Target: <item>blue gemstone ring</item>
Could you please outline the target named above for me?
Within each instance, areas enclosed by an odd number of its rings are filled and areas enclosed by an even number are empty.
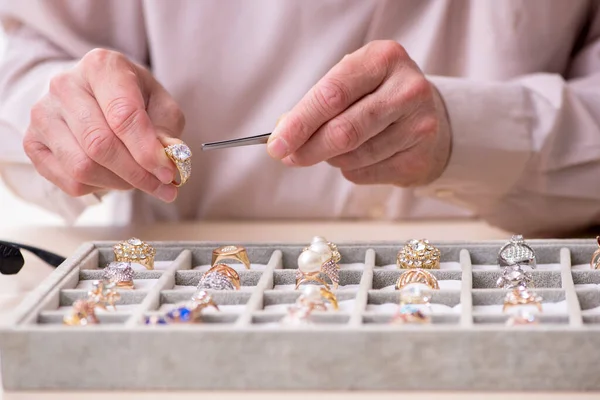
[[[191,300],[173,305],[174,307],[161,316],[154,316],[146,317],[144,322],[148,325],[154,325],[178,323],[197,323],[201,322],[201,318],[202,310],[208,307],[214,307],[218,312],[219,308],[208,293],[203,291],[197,291],[194,295]]]

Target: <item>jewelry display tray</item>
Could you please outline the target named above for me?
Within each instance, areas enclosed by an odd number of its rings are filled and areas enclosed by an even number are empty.
[[[400,293],[392,288],[401,271],[395,267],[395,256],[404,243],[337,243],[341,255],[340,288],[335,291],[340,305],[339,311],[315,311],[311,316],[313,324],[306,326],[281,326],[278,322],[301,293],[294,289],[297,258],[305,245],[230,243],[245,246],[253,267],[248,271],[240,264],[229,264],[239,272],[242,288],[238,291],[209,291],[221,311],[206,310],[201,324],[144,325],[143,318],[168,308],[170,304],[189,299],[204,271],[210,266],[212,249],[229,243],[184,242],[148,242],[157,249],[155,270],[136,269],[135,290],[122,290],[116,311],[98,311],[100,324],[76,327],[61,324],[74,301],[85,297],[93,280],[102,278],[101,268],[113,260],[112,242],[86,243],[51,274],[17,308],[10,323],[0,328],[0,346],[3,385],[6,391],[63,389],[68,390],[391,390],[600,390],[600,270],[592,270],[588,263],[597,247],[596,240],[529,240],[537,255],[537,269],[533,271],[535,292],[543,297],[543,310],[536,325],[506,326],[508,314],[501,311],[506,290],[495,288],[502,269],[495,262],[503,241],[469,242],[433,242],[441,251],[441,269],[432,271],[440,283],[440,290],[432,294],[432,324],[394,325],[388,323],[397,309]]]

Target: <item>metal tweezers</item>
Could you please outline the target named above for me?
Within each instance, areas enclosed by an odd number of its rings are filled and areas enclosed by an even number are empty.
[[[204,151],[218,149],[244,146],[262,144],[266,144],[271,133],[266,133],[268,134],[264,134],[248,137],[235,139],[222,141],[211,142],[202,144],[202,150]]]

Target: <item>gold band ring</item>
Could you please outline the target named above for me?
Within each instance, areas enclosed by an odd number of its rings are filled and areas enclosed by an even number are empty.
[[[430,288],[435,290],[439,289],[439,284],[435,276],[426,270],[420,269],[409,269],[401,274],[397,280],[395,286],[396,290],[400,290],[409,284],[414,283],[421,283],[426,285]]]
[[[247,269],[251,269],[251,264],[247,252],[245,248],[240,246],[227,245],[214,250],[213,250],[212,254],[212,258],[211,265],[213,266],[217,263],[224,260],[236,260],[243,264]]]

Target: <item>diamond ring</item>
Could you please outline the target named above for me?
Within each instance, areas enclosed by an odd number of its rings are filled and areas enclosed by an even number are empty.
[[[419,283],[427,285],[430,288],[435,290],[439,289],[439,284],[435,276],[428,271],[423,269],[410,269],[403,272],[399,277],[396,282],[395,289],[399,290],[403,289],[406,285],[414,283]]]
[[[303,283],[311,281],[319,283],[329,290],[329,284],[320,275],[326,276],[331,282],[335,290],[338,286],[339,282],[339,267],[338,263],[341,259],[341,255],[338,250],[336,245],[319,236],[315,236],[308,247],[303,249],[298,259],[298,269],[296,273],[296,290]]]
[[[232,268],[225,264],[217,264],[207,271],[201,278],[197,287],[198,290],[208,289],[219,290],[240,290],[240,278],[238,273]]]
[[[531,287],[533,282],[533,277],[531,273],[532,272],[524,271],[520,265],[513,265],[504,267],[502,274],[499,278],[496,283],[498,288],[507,289],[513,289],[519,287]]]
[[[441,253],[439,249],[430,244],[427,239],[417,240],[414,239],[407,242],[403,248],[397,253],[397,264],[398,268],[403,269],[421,268],[424,269],[439,269]]]
[[[522,235],[514,235],[500,250],[498,256],[498,262],[500,266],[525,265],[529,266],[534,270],[536,267],[536,256],[534,250],[525,241]]]
[[[103,271],[103,275],[104,279],[115,282],[118,288],[129,289],[133,289],[134,287],[133,276],[134,278],[134,271],[129,262],[111,262],[105,267]]]
[[[503,309],[503,313],[511,307],[518,306],[535,305],[539,312],[542,312],[542,297],[531,292],[526,288],[521,286],[514,289],[506,295],[504,302]]]
[[[176,166],[178,170],[180,177],[179,184],[175,181],[173,182],[174,186],[179,187],[184,185],[191,175],[192,166],[191,165],[191,161],[192,153],[190,149],[186,144],[182,142],[182,143],[170,145],[165,148],[165,152],[169,158]]]
[[[244,247],[231,245],[227,245],[213,250],[212,257],[211,265],[215,266],[214,265],[219,262],[223,260],[236,260],[243,264],[247,268],[245,269],[250,269],[251,267],[250,261],[246,250]]]
[[[142,265],[147,269],[150,270],[154,269],[154,259],[156,251],[153,247],[136,238],[131,238],[126,241],[116,244],[113,249],[114,250],[115,260],[118,262],[125,262],[136,263]]]

